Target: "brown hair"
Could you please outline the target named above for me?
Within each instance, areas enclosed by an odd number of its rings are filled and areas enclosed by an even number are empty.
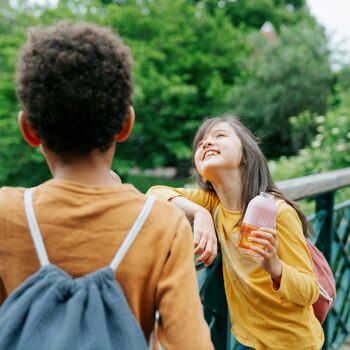
[[[286,198],[284,194],[280,192],[274,183],[269,169],[267,161],[260,148],[258,143],[258,139],[253,135],[251,131],[242,124],[237,117],[229,115],[219,117],[209,118],[200,126],[194,138],[193,145],[193,155],[194,175],[199,186],[204,190],[214,192],[214,189],[210,182],[204,182],[202,178],[195,167],[194,156],[199,143],[207,133],[216,125],[221,122],[225,122],[230,125],[242,143],[242,182],[243,188],[241,196],[241,203],[242,213],[239,223],[240,225],[248,205],[249,201],[261,192],[268,192],[274,195],[275,197],[283,200],[293,207],[297,213],[302,225],[304,236],[309,237],[312,231],[311,225],[309,223],[297,203]]]

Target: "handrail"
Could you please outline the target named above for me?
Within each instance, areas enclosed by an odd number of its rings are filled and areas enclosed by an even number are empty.
[[[319,174],[313,175],[282,181],[276,183],[277,186],[289,199],[296,200],[302,199],[308,197],[308,198],[325,193],[333,191],[346,186],[350,186],[350,167],[346,168],[340,169],[339,170],[331,171]]]

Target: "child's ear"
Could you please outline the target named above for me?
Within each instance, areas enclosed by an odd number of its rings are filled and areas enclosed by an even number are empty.
[[[129,136],[133,128],[134,123],[135,119],[135,114],[134,110],[132,106],[129,106],[129,109],[128,116],[125,121],[123,127],[123,128],[116,136],[116,141],[118,142],[122,142],[126,140]]]
[[[41,141],[34,130],[30,125],[27,115],[22,111],[20,111],[18,115],[18,121],[21,132],[25,140],[30,146],[35,147],[39,147],[42,142]]]

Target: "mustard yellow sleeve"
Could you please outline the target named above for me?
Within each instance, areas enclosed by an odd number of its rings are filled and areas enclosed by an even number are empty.
[[[283,299],[301,306],[307,306],[315,303],[319,295],[319,287],[317,279],[312,268],[312,259],[305,241],[300,220],[296,212],[291,206],[284,204],[284,208],[279,213],[277,217],[277,232],[279,244],[278,253],[279,257],[282,261],[282,276],[280,284],[280,288],[275,292]]]
[[[200,299],[193,259],[193,243],[191,229],[189,224],[183,215],[180,221],[174,238],[172,244],[168,258],[162,271],[156,294],[157,305],[160,315],[160,322],[158,330],[159,341],[166,350],[176,350],[180,349],[184,350],[213,349],[208,326],[204,318],[202,307]]]
[[[203,190],[199,188],[191,188],[187,189],[181,188],[175,188],[164,186],[155,186],[150,188],[146,194],[149,195],[151,194],[154,195],[160,199],[167,201],[175,197],[180,196],[184,197],[197,204],[205,208],[209,211],[212,212],[217,205],[218,199],[215,194],[208,191]]]

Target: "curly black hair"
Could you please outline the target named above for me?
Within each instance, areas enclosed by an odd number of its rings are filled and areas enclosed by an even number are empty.
[[[132,74],[132,61],[129,48],[123,44],[120,38],[110,30],[90,23],[74,23],[62,21],[53,26],[30,29],[27,43],[23,47],[17,66],[16,77],[16,92],[22,109],[28,116],[29,122],[39,137],[51,151],[57,154],[74,154],[85,155],[98,148],[102,152],[106,151],[113,141],[113,136],[122,130],[129,108],[132,104],[133,87]]]

